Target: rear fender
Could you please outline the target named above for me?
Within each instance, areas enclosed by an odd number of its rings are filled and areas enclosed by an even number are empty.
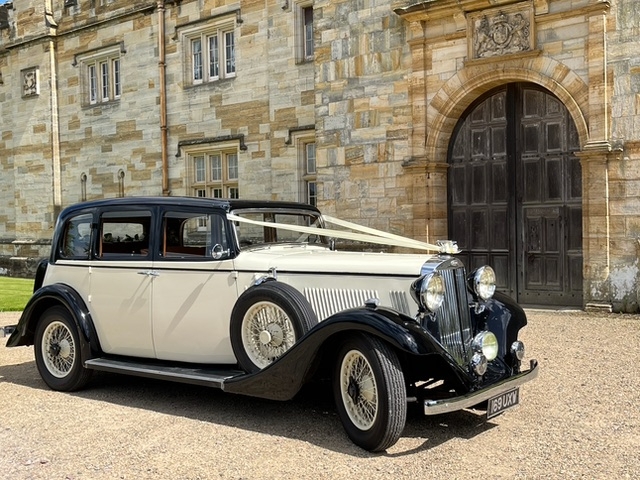
[[[46,310],[54,306],[62,306],[68,310],[75,322],[79,332],[83,360],[91,357],[93,352],[98,354],[101,350],[98,339],[89,310],[80,295],[70,286],[63,284],[52,284],[41,288],[36,291],[27,304],[19,320],[17,327],[8,340],[6,346],[11,347],[32,345],[34,341],[35,330],[39,319]]]

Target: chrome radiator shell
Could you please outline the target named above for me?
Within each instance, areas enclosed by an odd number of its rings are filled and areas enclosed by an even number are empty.
[[[424,327],[434,335],[439,342],[455,360],[461,366],[469,365],[473,352],[471,346],[473,339],[473,328],[467,291],[466,271],[461,261],[452,257],[444,258],[440,257],[430,260],[423,266],[422,275],[436,271],[443,277],[445,285],[445,297],[442,307],[434,314],[436,325],[434,329],[426,323]],[[427,316],[425,322],[433,321],[433,316],[429,321]]]

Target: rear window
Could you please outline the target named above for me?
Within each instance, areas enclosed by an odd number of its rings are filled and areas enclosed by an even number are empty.
[[[92,214],[81,214],[67,220],[64,227],[60,250],[60,258],[71,259],[88,259],[90,255]]]

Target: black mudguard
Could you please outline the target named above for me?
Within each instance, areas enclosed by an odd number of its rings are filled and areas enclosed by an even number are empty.
[[[527,323],[526,315],[523,309],[512,299],[506,295],[499,292],[496,292],[493,298],[486,302],[486,320],[488,329],[496,335],[499,345],[499,356],[510,358],[510,347],[513,342],[517,340],[519,330],[524,327]]]
[[[340,341],[342,336],[359,332],[374,335],[387,342],[397,350],[411,356],[423,356],[435,354],[448,360],[449,365],[461,379],[464,375],[449,354],[411,318],[392,310],[380,307],[375,309],[362,307],[338,313],[319,323],[282,356],[273,363],[259,372],[227,379],[224,383],[223,389],[228,392],[276,400],[288,400],[294,397],[311,375],[314,362],[324,347],[330,347]]]
[[[91,358],[92,352],[97,353],[101,351],[90,312],[79,294],[69,286],[64,284],[52,284],[38,289],[33,295],[27,304],[19,320],[17,327],[7,341],[6,347],[26,346],[33,345],[36,326],[41,315],[49,308],[59,305],[67,309],[72,316],[78,328],[81,345],[83,360]]]

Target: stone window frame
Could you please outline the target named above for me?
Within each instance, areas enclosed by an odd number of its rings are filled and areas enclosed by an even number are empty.
[[[317,188],[317,163],[315,129],[309,127],[298,127],[289,131],[289,138],[286,144],[295,146],[297,162],[298,193],[299,201],[315,206],[317,206],[318,191]],[[313,168],[309,169],[309,163],[310,159],[309,152],[310,145],[313,145]]]
[[[295,58],[297,64],[313,62],[315,49],[313,35],[313,0],[294,0],[292,4],[292,9],[294,14]],[[308,14],[311,13],[310,25],[308,23]],[[310,27],[310,32],[308,28]]]
[[[236,30],[237,18],[227,15],[222,18],[218,18],[204,25],[198,25],[181,32],[186,84],[192,86],[206,84],[237,77],[237,43],[238,37]],[[212,55],[211,42],[216,39],[217,63],[218,67],[217,72],[212,71]],[[232,41],[232,59],[229,63],[230,34]],[[199,44],[198,60],[194,48],[195,44]],[[200,62],[200,69],[196,69],[196,61]]]
[[[80,67],[81,76],[82,106],[92,106],[119,101],[122,96],[122,55],[126,53],[123,42],[120,43],[88,51],[75,55],[73,65]]]
[[[213,145],[202,145],[185,148],[184,152],[187,164],[187,176],[188,190],[191,196],[214,198],[239,198],[239,181],[240,175],[239,154],[237,142],[230,142]],[[219,164],[219,169],[214,167]]]
[[[315,137],[312,141],[302,142],[301,148],[303,152],[301,158],[304,167],[301,170],[302,175],[304,202],[317,207],[318,192],[317,189],[317,167],[316,146]],[[311,146],[312,146],[313,156],[313,169],[309,168]]]

